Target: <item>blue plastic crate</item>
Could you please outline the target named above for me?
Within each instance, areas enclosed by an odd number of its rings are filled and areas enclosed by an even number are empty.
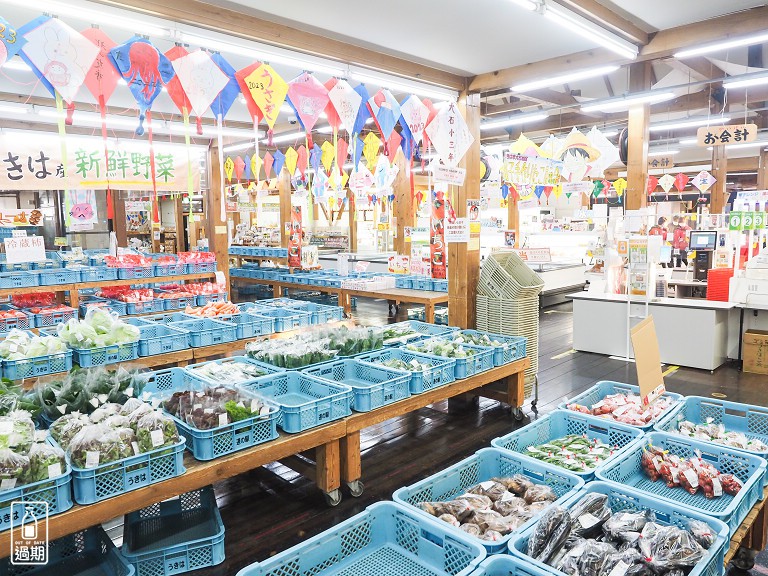
[[[726,522],[732,536],[756,502],[762,497],[766,461],[760,457],[713,444],[698,441],[675,434],[652,432],[645,435],[642,442],[634,443],[617,458],[607,462],[597,470],[596,477],[601,480],[618,483],[648,494],[653,498],[668,502],[673,506],[699,512]],[[722,473],[733,473],[744,485],[736,497],[725,494],[717,498],[707,499],[700,491],[693,495],[680,487],[670,488],[661,479],[655,483],[645,474],[640,463],[643,450],[647,442],[682,458],[694,457],[696,449],[701,452],[701,458],[712,464]]]
[[[76,364],[83,368],[96,366],[100,366],[133,360],[138,358],[139,342],[130,343],[85,349],[73,349],[73,359]]]
[[[526,454],[528,446],[536,446],[570,435],[584,435],[591,440],[597,439],[614,448],[614,453],[604,460],[603,465],[615,461],[644,434],[637,428],[570,411],[556,410],[549,414],[509,434],[492,440],[491,445],[497,448],[519,453]],[[581,472],[572,472],[587,481],[592,480],[595,474],[595,468]]]
[[[583,487],[584,481],[576,475],[554,466],[502,450],[491,448],[484,448],[467,458],[427,478],[409,486],[401,488],[394,493],[393,500],[408,507],[418,514],[432,517],[418,506],[422,502],[448,501],[460,496],[473,486],[497,477],[509,477],[517,474],[521,474],[535,483],[550,486],[558,497],[556,504],[561,504]],[[464,534],[472,541],[485,547],[489,555],[505,552],[512,533],[497,541],[489,542],[465,533],[458,528],[448,525],[456,534]],[[513,532],[518,533],[537,520],[540,513]]]
[[[494,352],[494,366],[500,366],[524,358],[526,355],[527,338],[518,336],[509,336],[473,330],[462,330],[459,334],[466,334],[474,336],[482,335],[486,335],[492,339],[501,343],[501,346],[493,346]]]
[[[706,523],[716,537],[714,544],[708,549],[706,555],[687,576],[720,576],[723,572],[725,551],[729,544],[728,527],[718,520],[709,516],[670,505],[653,497],[627,487],[601,482],[591,482],[565,503],[565,508],[571,508],[585,495],[591,493],[603,494],[608,496],[607,506],[615,513],[622,511],[640,511],[649,510],[655,513],[655,522],[662,525],[673,525],[686,529],[690,520],[698,520]],[[526,555],[528,541],[536,527],[532,525],[513,538],[509,545],[512,555],[532,567],[542,570],[548,574],[562,575],[563,573]]]
[[[77,283],[81,281],[80,271],[76,269],[60,268],[52,268],[50,269],[38,270],[33,273],[37,276],[38,284],[41,286],[46,286]]]
[[[34,262],[34,270],[38,271],[41,270],[62,269],[62,263],[58,257],[55,252],[46,251],[46,259]]]
[[[208,377],[197,370],[196,369],[209,364],[221,364],[244,363],[257,368],[264,373],[259,376],[253,377],[241,382],[237,381],[228,382],[227,385],[231,385],[250,382],[266,375],[285,371],[286,369],[278,367],[244,356],[234,356],[215,360],[209,360],[189,365],[183,369],[193,374],[198,380],[214,385],[221,385],[222,382]]]
[[[118,279],[118,270],[115,268],[92,266],[94,267],[82,268],[79,269],[80,277],[80,282],[97,282],[114,280]]]
[[[717,425],[722,424],[727,432],[742,432],[750,439],[757,439],[768,445],[768,408],[705,397],[690,396],[685,399],[654,425],[654,430],[673,434],[678,433],[678,423],[685,420],[698,424],[712,423]],[[768,452],[730,446],[733,450],[739,450],[768,459]],[[719,445],[718,443],[701,440],[700,441]],[[768,484],[768,473],[764,482]]]
[[[0,332],[4,333],[9,332],[14,329],[27,330],[35,326],[33,315],[20,309],[19,312],[23,313],[24,317],[0,319]],[[18,310],[17,308],[9,304],[0,304],[0,310],[4,311],[13,310]]]
[[[0,532],[20,525],[22,519],[20,515],[13,516],[11,510],[13,502],[18,503],[47,503],[47,508],[38,504],[30,505],[36,517],[41,518],[61,513],[71,508],[73,504],[71,493],[71,480],[70,469],[67,464],[60,475],[33,483],[26,484],[0,492]],[[18,512],[18,506],[13,512]]]
[[[67,372],[72,369],[73,361],[73,355],[72,351],[69,350],[59,353],[16,360],[3,360],[2,364],[3,376],[8,379],[13,380],[36,377],[48,374],[63,372]]]
[[[432,279],[432,290],[440,292],[448,292],[448,280],[440,279]]]
[[[484,371],[491,370],[494,366],[494,350],[490,347],[483,347],[466,344],[461,344],[464,349],[473,351],[473,354],[464,358],[455,358],[455,375],[456,379],[463,379]],[[435,337],[434,340],[441,340],[441,337]],[[422,353],[418,350],[407,350]],[[414,345],[419,346],[418,342]]]
[[[125,316],[127,313],[127,308],[126,303],[114,300],[109,300],[97,297],[90,297],[79,305],[80,316],[84,318],[89,307],[99,307],[116,313],[121,316]]]
[[[376,351],[364,353],[354,357],[358,360],[376,364],[380,361],[396,359],[409,363],[415,360],[422,364],[430,365],[432,367],[421,370],[410,370],[411,377],[409,386],[411,394],[418,394],[450,383],[455,381],[455,360],[442,357],[416,353],[399,348],[390,348]]]
[[[197,274],[211,272],[215,272],[217,268],[216,262],[200,262],[196,263],[187,263],[185,266],[185,274]]]
[[[619,393],[639,395],[639,386],[611,381],[599,381],[589,389],[574,397],[558,405],[558,408],[567,409],[568,404],[577,404],[591,408],[595,404],[603,400],[606,396]],[[679,394],[669,392],[665,392],[663,396],[669,399],[672,403],[668,409],[659,416],[655,421],[659,421],[665,417],[683,397]],[[638,428],[649,431],[653,428],[654,419],[649,424]]]
[[[135,567],[139,576],[170,576],[220,564],[225,558],[224,540],[225,528],[217,506],[213,487],[208,486],[181,495],[176,498],[158,503],[126,515],[123,531],[123,543],[121,551],[126,560]]]
[[[126,493],[183,474],[186,470],[183,464],[183,456],[186,438],[180,437],[179,442],[171,446],[163,446],[155,450],[90,468],[79,468],[72,465],[71,471],[75,502],[79,504],[92,504],[120,494]]]
[[[419,576],[468,576],[485,557],[484,548],[455,533],[446,523],[418,515],[396,503],[380,502],[370,506],[363,512],[306,541],[264,561],[243,568],[236,576],[278,576],[318,574],[325,576],[376,575],[381,574]]]
[[[48,562],[42,566],[12,565],[7,557],[0,562],[0,573],[4,576],[49,576],[53,575],[72,576],[135,576],[135,570],[118,551],[110,538],[100,525],[83,531],[76,532],[51,541],[48,546]]]
[[[138,345],[138,356],[142,357],[173,352],[187,349],[188,345],[188,332],[162,324],[149,323],[138,327],[141,333]]]
[[[138,302],[126,302],[126,312],[128,315],[139,314],[149,314],[164,311],[164,300],[160,299],[153,299],[153,300]]]
[[[343,418],[351,414],[352,400],[352,391],[349,386],[329,382],[300,372],[292,371],[272,374],[248,383],[238,385],[243,389],[264,397],[280,406],[281,414],[278,420],[278,426],[287,433],[295,433]]]
[[[549,576],[551,573],[529,564],[515,557],[505,554],[499,554],[485,559],[470,576]]]
[[[196,302],[198,306],[203,306],[209,303],[216,302],[226,302],[228,299],[228,292],[219,292],[221,293],[217,293],[201,294],[196,296]]]
[[[32,262],[27,262],[11,264],[7,263],[7,259],[5,254],[0,254],[0,271],[3,272],[26,271],[30,271],[35,269],[35,264]]]
[[[302,369],[304,373],[333,382],[345,384],[353,389],[353,410],[360,412],[366,412],[401,400],[410,396],[410,373],[356,360],[348,359],[323,363],[318,366]]]
[[[235,324],[228,322],[206,318],[199,318],[170,323],[169,326],[186,331],[189,333],[189,344],[193,347],[200,347],[236,341],[236,328]]]
[[[62,310],[60,309],[55,311],[44,308],[39,313],[33,314],[25,311],[25,313],[32,315],[34,319],[34,326],[38,328],[54,327],[59,324],[67,321],[73,318],[77,318],[79,311],[73,308],[66,310]]]
[[[16,271],[12,272],[4,272],[0,273],[0,289],[7,289],[27,287],[32,287],[37,285],[38,278],[34,273],[30,273],[23,271]]]
[[[186,440],[186,446],[197,460],[207,461],[273,440],[278,437],[276,425],[281,413],[276,405],[269,403],[272,409],[268,415],[250,418],[208,430],[199,430],[171,415],[180,433]],[[176,391],[197,389],[210,383],[182,368],[171,368],[150,373],[144,392],[164,398]]]
[[[428,277],[418,277],[414,278],[412,288],[420,290],[427,290],[425,291],[431,290],[432,286],[432,279]]]
[[[272,334],[275,332],[274,327],[274,319],[261,315],[255,310],[246,310],[238,314],[225,316],[220,318],[236,324],[236,335],[237,339],[241,339],[250,338]]]
[[[385,346],[398,346],[409,342],[421,340],[425,337],[444,335],[456,330],[455,328],[450,328],[417,320],[409,320],[405,321],[386,325],[382,327],[385,331],[391,329],[404,331],[408,330],[410,333],[403,336],[385,340]]]
[[[161,264],[153,264],[154,272],[154,276],[159,277],[172,276],[176,276],[185,274],[186,270],[186,265],[182,263],[176,262],[177,263]]]
[[[118,279],[145,279],[154,277],[154,268],[151,264],[146,266],[122,267],[117,268],[118,272]]]
[[[148,322],[157,323],[168,325],[173,322],[180,322],[197,318],[182,312],[169,312],[171,313],[158,314],[143,316],[142,319]]]
[[[331,306],[309,302],[304,302],[300,310],[311,312],[312,316],[311,318],[312,324],[321,324],[343,320],[344,316],[344,309],[340,306]]]
[[[396,277],[396,285],[395,283],[396,288],[403,288],[408,289],[412,288],[412,279],[406,275]]]
[[[190,296],[174,296],[174,293],[166,290],[159,289],[155,292],[170,296],[171,297],[160,298],[156,298],[156,300],[160,300],[163,305],[162,309],[167,311],[172,310],[186,309],[188,307],[194,307],[197,302],[197,296],[194,295]]]
[[[272,309],[266,308],[261,308],[258,312],[259,315],[274,319],[275,323],[275,332],[282,332],[310,326],[312,322],[312,313],[293,309],[276,308]]]

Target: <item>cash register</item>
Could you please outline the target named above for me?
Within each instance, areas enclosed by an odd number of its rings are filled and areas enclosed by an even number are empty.
[[[700,281],[707,281],[708,270],[711,269],[713,260],[713,253],[717,245],[717,231],[690,231],[689,250],[695,251],[694,268],[694,279]]]

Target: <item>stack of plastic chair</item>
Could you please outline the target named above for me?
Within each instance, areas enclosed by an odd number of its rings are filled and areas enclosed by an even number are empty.
[[[539,297],[545,282],[514,252],[500,252],[492,254],[484,260],[478,285],[477,308],[477,329],[505,335],[527,337],[527,355],[530,360],[530,366],[526,371],[526,399],[531,396],[538,368]]]

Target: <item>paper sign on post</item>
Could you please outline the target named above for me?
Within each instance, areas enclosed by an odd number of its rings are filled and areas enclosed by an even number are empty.
[[[8,264],[35,262],[46,260],[44,240],[43,236],[32,236],[30,237],[14,237],[4,239],[6,256]]]
[[[434,163],[430,166],[434,169],[433,174],[435,180],[441,182],[458,186],[463,186],[466,178],[466,169],[457,167],[451,167],[440,164]]]
[[[468,218],[456,218],[455,222],[446,222],[445,227],[445,239],[446,243],[453,243],[468,242],[470,235]]]
[[[658,341],[652,315],[643,320],[631,329],[631,339],[634,350],[634,354],[641,399],[644,405],[648,405],[652,403],[662,394],[666,391],[662,373]]]

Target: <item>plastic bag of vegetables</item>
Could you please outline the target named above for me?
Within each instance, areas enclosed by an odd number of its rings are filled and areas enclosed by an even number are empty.
[[[24,479],[28,474],[30,465],[30,461],[28,457],[18,454],[7,448],[0,448],[0,492],[13,489],[18,485],[24,483]]]
[[[58,338],[53,336],[40,336],[16,329],[12,329],[0,344],[0,356],[4,359],[14,361],[66,352],[67,348],[64,342]]]
[[[133,455],[132,447],[114,430],[103,424],[95,424],[84,427],[77,433],[69,444],[68,451],[73,466],[84,469],[93,468],[109,463],[114,462]]]
[[[66,464],[65,455],[62,449],[51,445],[47,443],[42,442],[33,444],[28,454],[30,465],[25,480],[28,484],[49,479],[53,479],[63,474],[66,470]]]
[[[179,436],[174,421],[169,417],[157,411],[144,415],[138,422],[136,434],[139,449],[142,453],[151,451],[166,446],[172,445],[179,442]]]
[[[24,453],[27,452],[34,441],[35,428],[31,416],[28,412],[18,410],[8,414],[7,416],[0,417],[0,448],[6,448],[13,449],[18,452]]]
[[[60,338],[71,348],[86,349],[137,342],[141,336],[139,328],[121,321],[116,313],[100,308],[89,308],[83,320],[71,319],[65,323],[58,325],[57,332]]]
[[[80,430],[90,424],[90,420],[86,415],[78,413],[71,413],[61,417],[50,426],[49,431],[54,440],[63,448],[67,449],[72,439]]]

